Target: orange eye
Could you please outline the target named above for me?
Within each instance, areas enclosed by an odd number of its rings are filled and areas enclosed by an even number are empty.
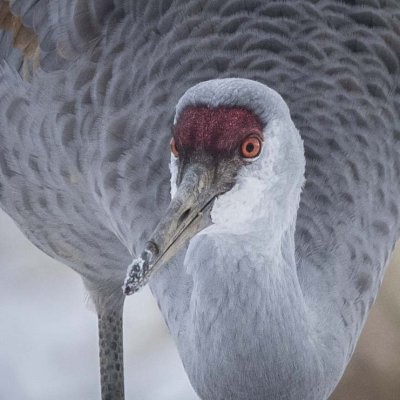
[[[245,158],[254,158],[258,156],[260,154],[262,146],[262,142],[260,138],[255,136],[250,136],[246,138],[242,141],[241,148],[241,155]]]
[[[172,154],[176,157],[180,156],[179,155],[179,153],[176,147],[176,143],[174,138],[172,138],[170,142],[170,146]]]

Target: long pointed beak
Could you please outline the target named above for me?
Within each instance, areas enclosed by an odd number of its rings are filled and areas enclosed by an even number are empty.
[[[178,252],[183,245],[200,231],[210,224],[210,211],[217,193],[213,193],[211,185],[213,173],[212,168],[199,164],[195,164],[188,167],[179,186],[177,191],[166,212],[149,239],[140,258],[134,260],[129,267],[123,290],[126,295],[133,294],[146,284],[152,274]]]

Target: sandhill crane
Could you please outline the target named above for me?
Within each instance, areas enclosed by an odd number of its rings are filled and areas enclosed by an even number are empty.
[[[2,0],[2,27],[14,33],[14,44],[23,50],[24,61],[11,52],[0,65],[0,204],[35,245],[80,273],[96,306],[99,319],[100,357],[103,399],[123,399],[122,334],[123,283],[125,294],[135,292],[149,280],[193,386],[202,399],[325,399],[331,393],[347,365],[382,278],[388,257],[399,235],[400,163],[400,67],[400,8],[396,0],[246,1],[196,0],[90,1]],[[29,82],[23,81],[15,69],[21,70]]]

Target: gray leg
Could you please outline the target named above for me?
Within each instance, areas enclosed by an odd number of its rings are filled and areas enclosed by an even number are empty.
[[[100,364],[101,384],[102,400],[124,400],[124,382],[123,359],[123,327],[122,322],[123,306],[114,310],[104,310],[98,313],[99,344],[100,350]]]

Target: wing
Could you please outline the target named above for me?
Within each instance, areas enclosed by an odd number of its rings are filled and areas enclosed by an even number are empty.
[[[114,7],[113,2],[99,1],[88,2],[84,1],[63,2],[47,1],[0,1],[0,62],[0,105],[1,109],[0,128],[0,190],[1,206],[16,222],[31,241],[38,247],[54,258],[59,259],[79,272],[89,286],[94,283],[105,291],[109,291],[113,281],[117,284],[111,290],[121,292],[120,286],[131,258],[127,249],[116,236],[105,215],[87,189],[86,182],[79,167],[79,157],[84,158],[84,150],[79,156],[77,152],[81,138],[74,136],[74,120],[94,120],[93,115],[88,117],[88,107],[83,107],[77,114],[65,96],[57,95],[59,79],[64,79],[63,71],[72,63],[79,60],[79,55],[93,48],[101,35],[102,24]],[[31,73],[36,62],[32,56],[40,53],[40,69],[32,78]],[[24,82],[16,71],[37,81],[37,85]],[[108,270],[107,278],[111,283],[104,282],[102,276],[104,269]],[[66,143],[70,143],[70,151],[64,152]],[[58,210],[54,215],[51,209]],[[104,295],[111,297],[111,292]]]

